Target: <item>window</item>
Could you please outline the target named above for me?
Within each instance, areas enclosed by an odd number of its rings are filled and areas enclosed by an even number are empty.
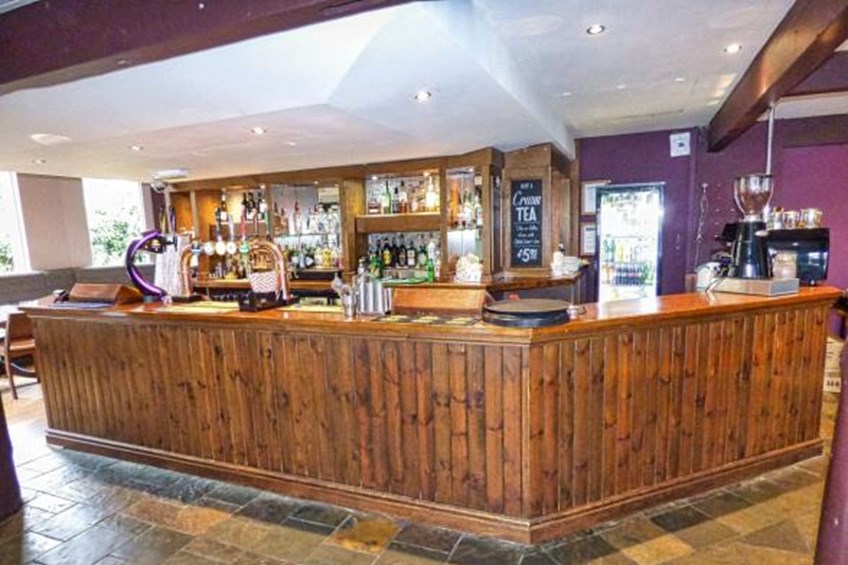
[[[144,228],[144,209],[141,188],[139,182],[102,179],[83,179],[83,189],[88,226],[92,252],[92,266],[114,266],[123,264],[125,253],[129,243],[140,235]]]
[[[22,227],[19,199],[15,174],[11,172],[0,171],[0,274],[28,271],[29,267]]]

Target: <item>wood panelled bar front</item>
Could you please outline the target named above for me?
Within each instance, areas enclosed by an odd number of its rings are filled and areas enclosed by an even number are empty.
[[[501,328],[481,322],[467,328],[386,322],[366,317],[349,322],[334,314],[278,311],[205,315],[169,312],[164,306],[123,306],[104,311],[55,310],[34,302],[26,308],[34,320],[51,443],[252,485],[282,493],[528,543],[542,541],[670,499],[697,493],[820,453],[819,419],[828,309],[839,293],[831,288],[811,288],[786,298],[693,294],[588,306],[586,315],[563,326],[538,329]]]

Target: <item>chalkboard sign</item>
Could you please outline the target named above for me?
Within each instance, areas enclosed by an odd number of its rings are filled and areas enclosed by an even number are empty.
[[[532,180],[513,180],[511,184],[511,199],[510,203],[511,223],[511,267],[542,267],[542,179],[536,179]]]

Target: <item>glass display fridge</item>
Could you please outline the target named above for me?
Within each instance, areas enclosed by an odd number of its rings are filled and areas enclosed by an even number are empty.
[[[664,183],[647,183],[643,184],[609,185],[597,188],[597,232],[598,302],[604,302],[626,299],[651,297],[659,294],[660,269],[662,248],[663,200]]]

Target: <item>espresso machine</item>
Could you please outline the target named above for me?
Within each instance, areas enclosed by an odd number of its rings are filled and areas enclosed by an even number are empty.
[[[732,260],[729,271],[730,277],[745,279],[767,279],[771,277],[771,271],[766,241],[767,227],[762,215],[763,210],[768,206],[772,196],[773,176],[765,174],[750,174],[736,178],[734,185],[734,198],[737,206],[744,215],[744,221],[737,223],[737,229],[731,249]]]
[[[769,174],[749,174],[736,179],[734,183],[734,200],[744,216],[743,221],[737,222],[735,235],[731,247],[731,261],[728,271],[728,277],[718,280],[713,290],[720,292],[772,296],[797,293],[800,281],[796,278],[776,280],[772,278],[771,260],[769,255],[767,226],[763,214],[771,199],[773,190],[773,177]]]

